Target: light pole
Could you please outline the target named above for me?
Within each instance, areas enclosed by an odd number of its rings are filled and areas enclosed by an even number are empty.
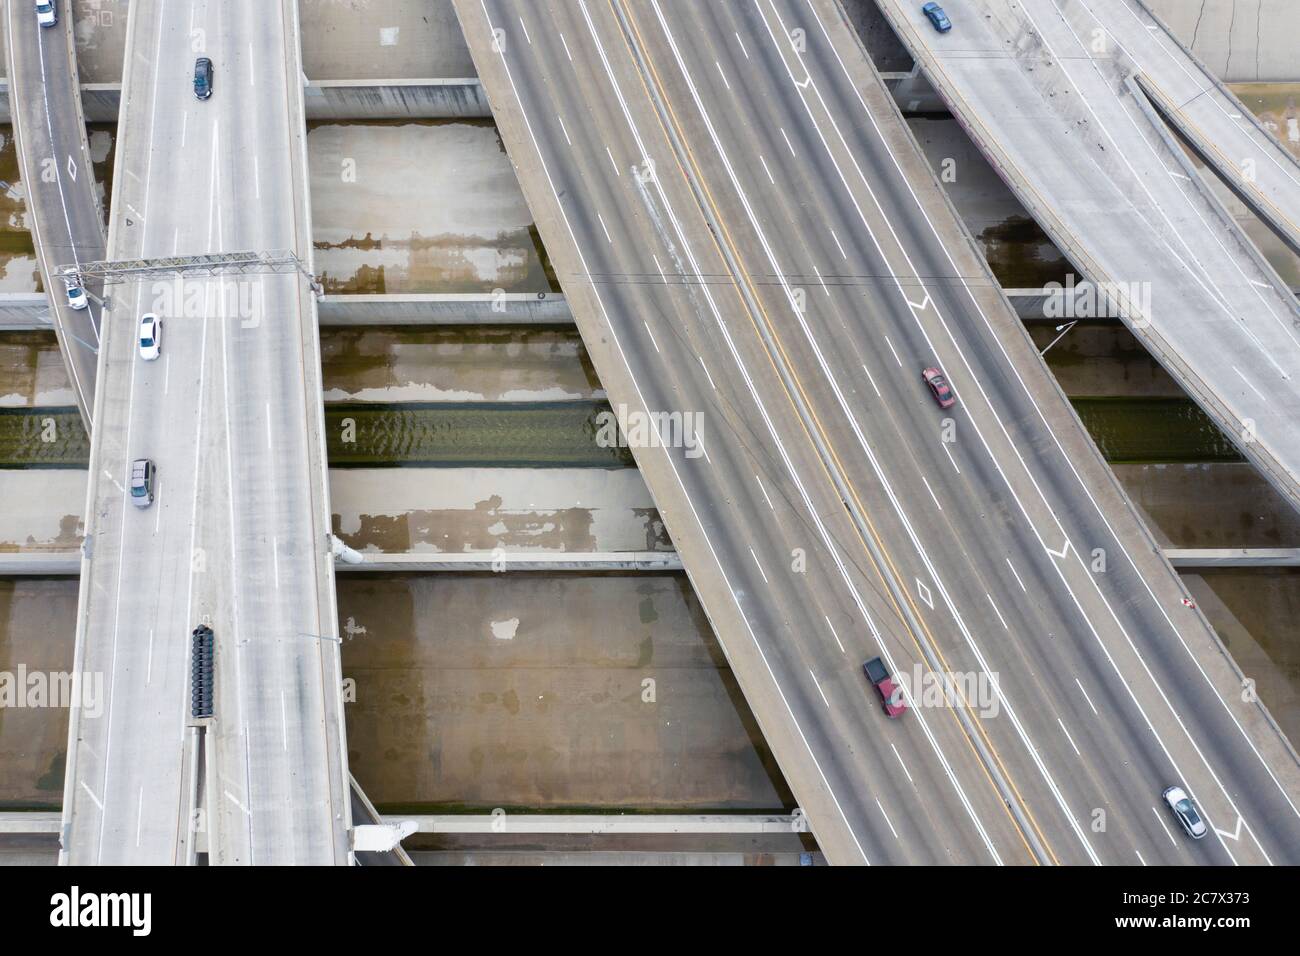
[[[1078,320],[1074,320],[1066,324],[1056,326],[1055,331],[1059,333],[1047,346],[1040,351],[1040,357],[1045,356],[1046,352],[1052,348],[1056,344],[1077,324]]]

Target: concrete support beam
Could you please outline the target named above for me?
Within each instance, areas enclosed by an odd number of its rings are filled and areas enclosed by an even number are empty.
[[[53,331],[53,327],[49,301],[45,293],[0,293],[0,331],[30,331],[34,330]]]
[[[430,79],[328,80],[310,81],[304,90],[306,113],[309,120],[433,119],[460,118],[490,118],[492,113],[483,89],[477,78]]]
[[[61,814],[57,812],[0,811],[0,834],[9,835],[58,835],[61,824]]]
[[[77,551],[58,551],[38,552],[0,552],[0,577],[41,576],[76,576],[80,574],[81,554]]]
[[[639,552],[536,552],[528,553],[494,552],[451,553],[429,552],[396,553],[364,552],[364,562],[355,565],[337,562],[335,571],[385,573],[530,571],[586,573],[643,571],[648,572],[678,571],[683,567],[677,552]],[[0,554],[0,577],[37,576],[75,576],[80,574],[81,554],[75,551],[52,551],[48,552],[13,552]]]
[[[317,300],[321,326],[390,325],[449,325],[472,324],[497,325],[573,325],[573,317],[564,296],[558,293],[534,293],[326,295]]]
[[[799,819],[790,815],[737,814],[715,815],[680,814],[580,814],[497,813],[493,814],[408,815],[385,815],[382,822],[390,824],[417,823],[417,833],[485,834],[489,833],[532,834],[788,834],[795,832]]]
[[[481,85],[476,78],[444,79],[324,80],[311,82],[304,89],[306,116],[309,121],[334,120],[490,118],[492,114]],[[87,122],[117,123],[121,97],[121,83],[89,83],[80,85]],[[8,98],[8,80],[0,78],[0,122],[11,122]]]
[[[1261,548],[1187,549],[1166,548],[1163,552],[1174,568],[1184,569],[1218,567],[1271,567],[1300,566],[1300,548],[1280,549]]]
[[[356,565],[336,564],[336,570],[354,572],[429,572],[448,571],[471,572],[538,571],[570,571],[579,573],[645,571],[660,572],[682,570],[682,561],[676,552],[545,552],[523,553],[499,552],[455,553],[421,552],[399,554],[364,552],[364,562]]]

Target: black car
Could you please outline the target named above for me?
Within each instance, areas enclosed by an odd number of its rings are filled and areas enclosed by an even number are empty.
[[[213,70],[212,61],[206,57],[199,57],[195,64],[193,82],[195,97],[204,101],[212,95],[213,81]]]

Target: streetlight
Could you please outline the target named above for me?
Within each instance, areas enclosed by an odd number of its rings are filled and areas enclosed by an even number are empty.
[[[1052,348],[1058,342],[1077,324],[1078,319],[1065,324],[1056,326],[1055,330],[1058,334],[1056,338],[1040,351],[1040,357],[1045,356],[1046,352]]]

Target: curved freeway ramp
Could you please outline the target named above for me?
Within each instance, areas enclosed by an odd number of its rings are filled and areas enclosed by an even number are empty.
[[[60,4],[61,17],[56,27],[40,28],[30,2],[5,3],[5,48],[13,129],[35,246],[59,344],[81,415],[90,430],[100,341],[101,304],[92,297],[87,309],[69,309],[62,281],[56,275],[60,267],[104,259],[105,234],[82,108],[70,4]],[[98,284],[90,285],[93,294],[103,290]]]

